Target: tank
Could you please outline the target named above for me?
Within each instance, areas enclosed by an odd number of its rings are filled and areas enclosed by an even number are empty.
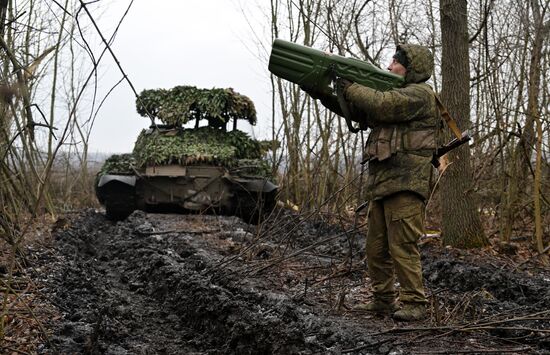
[[[202,89],[186,86],[170,89],[147,90],[141,93],[137,101],[138,114],[151,118],[151,125],[139,134],[132,153],[111,156],[105,162],[96,178],[96,194],[99,201],[105,208],[107,218],[114,220],[124,219],[135,210],[154,212],[171,211],[235,215],[250,223],[258,223],[275,205],[278,188],[274,183],[270,165],[265,158],[270,142],[259,142],[236,128],[238,119],[245,119],[253,125],[257,121],[254,106],[248,98],[230,89]],[[229,123],[233,123],[231,132],[226,129]],[[184,127],[190,123],[194,123],[194,128]],[[158,118],[163,124],[155,123]]]

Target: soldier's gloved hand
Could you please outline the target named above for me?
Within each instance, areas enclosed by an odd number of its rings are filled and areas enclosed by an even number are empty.
[[[303,85],[299,88],[305,92],[314,99],[321,99],[323,94],[313,88],[305,85]]]
[[[336,81],[337,90],[338,90],[343,93],[344,93],[347,88],[353,84],[353,82],[347,79],[339,77]]]

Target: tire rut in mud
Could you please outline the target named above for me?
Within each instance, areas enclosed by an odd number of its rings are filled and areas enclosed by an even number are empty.
[[[285,295],[261,289],[252,282],[246,281],[230,267],[215,268],[222,256],[204,248],[195,234],[171,233],[160,235],[139,232],[152,230],[154,221],[150,221],[143,212],[135,212],[125,221],[114,224],[98,213],[89,210],[72,223],[72,227],[57,234],[57,259],[51,266],[49,297],[64,312],[64,317],[51,327],[58,329],[52,341],[53,347],[43,352],[115,354],[138,353],[280,353],[340,353],[343,345],[368,344],[371,340],[363,334],[359,328],[314,312],[306,306],[297,304]]]

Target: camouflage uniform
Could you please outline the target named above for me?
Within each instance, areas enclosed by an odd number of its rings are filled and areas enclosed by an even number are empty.
[[[424,304],[426,299],[423,287],[420,256],[417,244],[419,238],[424,232],[423,221],[425,201],[429,196],[429,186],[432,173],[431,156],[438,142],[440,118],[432,88],[424,83],[430,76],[433,69],[433,57],[427,48],[415,45],[402,45],[397,48],[405,51],[408,61],[404,87],[382,92],[355,83],[348,86],[344,93],[352,115],[351,119],[360,123],[360,128],[371,128],[366,147],[368,166],[367,192],[370,203],[368,215],[367,249],[367,261],[376,302],[392,303],[396,298],[394,269],[401,287],[400,300],[405,303]],[[336,101],[324,96],[322,103],[335,112],[341,114]]]

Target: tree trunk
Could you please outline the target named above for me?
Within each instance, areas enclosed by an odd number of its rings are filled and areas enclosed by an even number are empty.
[[[539,110],[539,101],[541,76],[541,63],[543,40],[547,35],[550,24],[545,25],[543,21],[548,1],[542,12],[539,5],[536,0],[531,0],[530,4],[532,8],[535,25],[535,33],[531,57],[529,75],[528,100],[528,121],[536,123],[536,140],[535,144],[536,156],[534,176],[533,198],[534,202],[535,238],[533,242],[536,247],[538,252],[542,253],[544,248],[543,239],[541,203],[541,198],[540,194],[542,174],[542,140],[543,132],[542,123]],[[529,162],[530,155],[525,159]]]
[[[450,163],[445,171],[441,184],[442,202],[442,232],[443,242],[447,245],[463,248],[473,248],[488,245],[488,240],[485,236],[477,209],[477,203],[473,189],[473,183],[472,170],[470,162],[470,149],[468,145],[463,145],[462,147],[453,151],[448,154]],[[469,66],[468,38],[467,25],[467,0],[440,0],[440,7],[442,42],[442,85],[441,98],[461,129],[467,129],[470,125]]]

